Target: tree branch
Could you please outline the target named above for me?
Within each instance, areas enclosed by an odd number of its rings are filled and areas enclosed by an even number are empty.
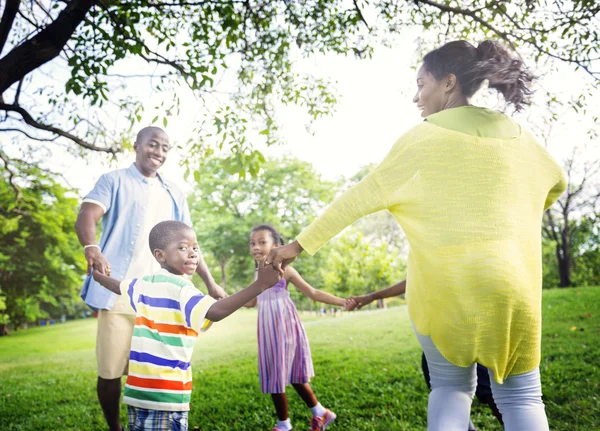
[[[6,156],[0,151],[0,158],[4,163],[6,171],[9,173],[9,182],[11,186],[15,191],[16,199],[17,203],[22,197],[22,192],[20,188],[14,183],[15,173],[10,169],[8,161]]]
[[[0,20],[0,55],[8,39],[9,34],[16,16],[18,12],[20,4],[20,0],[7,0],[5,6],[3,14]]]
[[[362,12],[357,2],[357,0],[353,0],[353,3],[356,11],[361,22],[363,22],[370,33],[371,29],[369,25],[364,17]]]
[[[79,25],[96,2],[93,0],[72,0],[59,14],[55,20],[30,39],[12,49],[7,55],[0,59],[0,94],[4,93],[11,85],[20,80],[26,75],[37,68],[58,56]]]
[[[41,138],[33,136],[22,130],[17,128],[2,128],[1,130],[0,128],[0,132],[17,132],[22,134],[26,136],[30,139],[43,142],[55,142],[58,137],[58,136],[54,138]]]
[[[111,147],[99,147],[87,142],[72,134],[56,127],[44,124],[37,121],[23,108],[17,105],[12,105],[0,103],[0,109],[9,112],[15,112],[21,115],[25,123],[32,127],[53,133],[71,140],[77,144],[87,149],[114,154],[120,151],[117,148]]]

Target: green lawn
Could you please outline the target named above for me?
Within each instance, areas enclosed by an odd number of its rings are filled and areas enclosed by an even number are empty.
[[[313,381],[313,387],[321,402],[335,410],[339,419],[331,430],[425,430],[427,391],[420,370],[420,352],[407,317],[406,308],[402,307],[380,311],[363,311],[335,318],[304,315],[303,319],[310,339],[317,376]],[[78,430],[106,430],[95,393],[95,320],[91,319],[18,332],[0,339],[0,431]],[[545,399],[552,430],[600,430],[600,287],[544,291],[544,335],[541,367]],[[251,431],[270,430],[274,423],[274,414],[269,397],[260,393],[257,374],[255,310],[243,310],[214,327],[200,338],[194,356],[194,390],[190,420],[190,430],[247,430]],[[290,393],[291,417],[297,431],[307,429],[309,413],[296,394]],[[471,417],[480,430],[500,430],[488,410],[475,402]]]

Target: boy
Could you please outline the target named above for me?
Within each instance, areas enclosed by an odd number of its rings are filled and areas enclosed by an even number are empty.
[[[192,383],[191,359],[198,332],[206,331],[211,324],[226,317],[279,281],[279,273],[262,262],[259,267],[257,280],[241,291],[217,302],[210,297],[202,294],[184,275],[191,275],[195,272],[199,259],[199,248],[194,231],[184,223],[176,221],[165,221],[154,226],[149,235],[150,249],[162,268],[157,274],[122,282],[96,271],[92,272],[94,279],[108,289],[117,294],[122,294],[136,314],[135,324],[131,345],[128,376],[125,386],[123,402],[128,405],[129,426],[130,431],[150,430],[155,431],[186,431]]]

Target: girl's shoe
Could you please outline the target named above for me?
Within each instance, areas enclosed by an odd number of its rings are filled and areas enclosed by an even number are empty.
[[[285,431],[280,428],[276,427],[275,427],[270,431]],[[292,431],[291,429],[290,431]]]
[[[310,427],[310,431],[322,431],[326,429],[337,417],[335,413],[327,409],[323,416],[316,416],[311,419]]]

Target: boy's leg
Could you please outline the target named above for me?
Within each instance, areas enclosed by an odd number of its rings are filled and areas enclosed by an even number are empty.
[[[135,314],[128,312],[124,298],[120,295],[112,310],[100,310],[98,314],[98,325],[96,353],[98,368],[97,395],[110,431],[122,431],[120,419],[121,376],[127,374],[127,369],[132,332],[135,321]]]
[[[422,335],[415,331],[422,348],[425,353],[429,370],[432,390],[429,396],[428,411],[428,431],[463,431],[468,429],[472,399],[475,393],[476,381],[476,368],[474,363],[468,367],[459,367],[446,360],[435,346],[430,337]]]
[[[506,431],[525,430],[548,431],[549,427],[542,398],[542,394],[539,367],[532,371],[522,374],[509,376],[505,379],[503,384],[499,384],[493,380],[493,373],[489,370],[493,397],[503,418],[504,426]]]
[[[478,381],[475,395],[481,403],[487,404],[491,409],[494,415],[498,420],[500,424],[503,424],[502,417],[496,405],[493,397],[489,375],[487,368],[477,363],[477,377]]]

